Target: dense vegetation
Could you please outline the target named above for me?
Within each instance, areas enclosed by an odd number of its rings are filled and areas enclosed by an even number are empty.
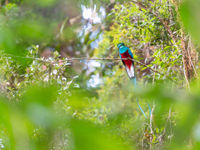
[[[0,149],[11,149],[24,150],[28,149],[83,150],[117,150],[142,149],[200,149],[200,124],[199,115],[200,111],[199,62],[198,58],[200,38],[199,29],[200,0],[194,0],[128,0],[124,1],[118,0],[66,0],[0,0],[0,125]],[[121,42],[125,43],[132,51],[134,55],[136,74],[138,82],[137,88],[132,85],[120,60],[118,50],[116,45]],[[142,114],[137,104],[138,100],[147,117]],[[148,103],[152,109],[149,113]]]

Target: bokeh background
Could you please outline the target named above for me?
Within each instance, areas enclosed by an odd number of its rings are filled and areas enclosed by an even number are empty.
[[[178,149],[182,150],[195,149],[200,149],[200,82],[199,78],[200,8],[200,0],[64,0],[0,0],[0,149],[4,150],[48,150],[135,150]],[[135,69],[138,82],[138,87],[133,87],[119,58],[118,50],[116,45],[122,41],[133,51],[135,61]],[[147,117],[141,113],[136,100],[138,100]],[[153,111],[149,112],[148,103]]]

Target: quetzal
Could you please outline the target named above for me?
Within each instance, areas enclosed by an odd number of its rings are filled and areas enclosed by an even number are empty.
[[[134,61],[131,59],[133,59],[133,55],[130,49],[123,44],[125,43],[120,43],[116,46],[119,48],[119,54],[120,58],[121,58],[126,70],[128,75],[132,82],[133,82],[134,86],[136,86],[136,79],[134,65]]]
[[[133,55],[130,49],[123,44],[125,43],[119,43],[117,46],[119,50],[119,55],[124,65],[128,75],[130,79],[133,83],[135,87],[137,86],[136,83],[136,79],[135,70],[134,66]],[[137,103],[141,111],[145,117],[146,119],[146,116],[144,112],[139,104],[138,100],[136,98],[137,102]],[[151,109],[149,105],[148,104],[149,110],[150,115],[151,113]]]

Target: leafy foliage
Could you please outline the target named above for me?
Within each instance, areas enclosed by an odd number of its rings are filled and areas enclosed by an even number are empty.
[[[107,13],[105,20],[100,23],[94,23],[92,19],[80,21],[80,8],[84,5],[89,8],[89,1],[64,1],[60,0],[24,1],[1,1],[0,14],[0,95],[0,130],[0,149],[51,149],[60,150],[65,149],[86,150],[95,149],[99,150],[160,149],[199,149],[199,78],[190,81],[190,87],[186,88],[183,54],[183,42],[187,41],[187,37],[183,40],[185,32],[184,27],[195,38],[196,50],[199,41],[197,29],[198,21],[194,16],[199,13],[196,5],[194,11],[190,8],[194,5],[194,1],[184,1],[181,5],[169,0],[141,1],[93,1],[95,5],[92,10],[100,11],[104,6]],[[133,50],[134,59],[146,65],[135,64],[139,83],[137,87],[133,87],[119,61],[103,61],[99,62],[86,60],[72,61],[67,57],[78,57],[83,56],[105,58],[118,58],[118,52],[116,46],[119,42],[123,42]],[[92,85],[91,79],[95,80],[95,77],[100,80],[100,84]],[[136,99],[144,110],[147,118],[141,113]],[[93,42],[101,40],[97,48],[92,47]],[[147,104],[150,104],[152,113],[149,113],[149,108]],[[196,22],[196,26],[191,24],[191,20]],[[183,24],[178,20],[183,19]],[[97,14],[93,12],[93,17]],[[193,66],[194,71],[197,67]]]

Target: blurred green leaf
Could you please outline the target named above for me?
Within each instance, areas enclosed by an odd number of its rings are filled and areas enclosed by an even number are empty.
[[[111,135],[107,130],[100,126],[98,126],[88,122],[80,120],[71,120],[71,127],[74,140],[74,146],[75,150],[95,150],[93,149],[99,150],[103,150],[101,149],[108,150],[127,150],[131,149],[130,147],[125,144],[122,143],[118,138]]]
[[[183,23],[185,28],[191,33],[193,37],[197,39],[199,42],[200,40],[200,35],[199,37],[200,33],[199,29],[200,23],[200,10],[199,8],[200,4],[200,0],[184,0],[181,5],[179,10],[181,19]]]

